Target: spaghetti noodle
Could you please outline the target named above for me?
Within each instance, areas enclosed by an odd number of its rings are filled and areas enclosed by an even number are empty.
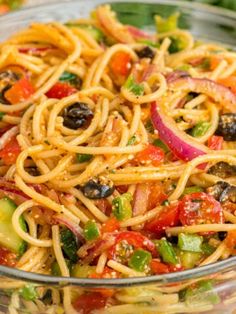
[[[0,45],[0,112],[1,116],[0,141],[0,210],[0,229],[4,231],[0,237],[0,260],[2,264],[37,273],[92,278],[115,278],[153,275],[188,269],[216,262],[235,254],[236,234],[236,189],[235,185],[236,165],[236,73],[236,54],[219,45],[196,42],[188,32],[173,27],[173,23],[157,19],[158,35],[150,35],[134,27],[120,24],[109,6],[101,6],[96,9],[92,19],[72,21],[64,25],[57,22],[45,24],[34,23],[28,28],[18,32]],[[182,287],[175,287],[175,293],[170,295],[171,310],[166,307],[166,296],[159,291],[153,298],[151,289],[144,295],[139,294],[143,305],[136,309],[138,295],[132,296],[112,291],[108,295],[101,289],[94,293],[99,297],[101,308],[108,307],[108,312],[127,313],[135,311],[144,313],[145,302],[153,302],[153,311],[171,313],[187,311],[184,303],[179,301],[178,293]],[[66,313],[77,313],[88,298],[85,292],[79,295],[72,288],[66,287],[63,291],[63,306]],[[35,311],[35,307],[46,313],[46,306],[38,302],[24,301],[29,310]],[[52,314],[55,307],[60,306],[60,296],[52,289]],[[19,301],[14,293],[11,300],[10,314],[19,309]],[[211,309],[213,305],[201,304],[195,311]],[[3,281],[0,286],[5,287],[10,283]],[[7,241],[4,232],[11,233]]]

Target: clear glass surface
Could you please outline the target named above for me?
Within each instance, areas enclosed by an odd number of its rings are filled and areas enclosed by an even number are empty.
[[[120,297],[119,301],[122,307],[116,313],[134,313],[134,308],[128,305],[135,302],[135,313],[197,313],[232,314],[236,308],[236,256],[224,261],[190,270],[163,275],[125,279],[104,279],[100,280],[94,279],[54,277],[20,271],[16,269],[0,266],[0,273],[2,277],[0,281],[0,313],[46,313],[46,308],[42,305],[40,310],[26,310],[26,302],[21,296],[18,303],[14,301],[14,297],[18,295],[19,289],[30,283],[38,287],[39,294],[38,299],[46,304],[45,298],[40,292],[42,287],[59,291],[68,285],[78,290],[94,291],[94,288],[116,289]],[[153,27],[153,15],[158,14],[165,17],[176,11],[180,12],[180,27],[189,30],[197,38],[209,41],[219,42],[234,49],[236,45],[236,14],[226,10],[210,7],[206,5],[189,2],[165,0],[153,1],[139,1],[109,1],[121,21],[151,31]],[[0,18],[0,40],[3,40],[13,33],[35,21],[48,22],[54,20],[65,22],[71,19],[87,17],[93,8],[99,4],[106,2],[103,0],[67,1],[29,8],[4,16]],[[176,300],[178,291],[189,286],[193,286],[193,292],[188,302],[184,302],[180,299]],[[214,292],[196,288],[192,285],[210,279]],[[158,296],[161,290],[164,297],[161,303]],[[151,293],[153,297],[144,296]],[[47,313],[56,313],[56,307],[54,311]],[[16,312],[11,309],[16,307]],[[130,298],[121,297],[125,295]],[[105,310],[109,313],[109,309]]]

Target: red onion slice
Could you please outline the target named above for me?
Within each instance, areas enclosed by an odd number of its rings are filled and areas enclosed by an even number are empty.
[[[14,137],[19,133],[19,127],[17,126],[15,126],[11,128],[4,133],[0,138],[0,150],[4,148],[11,140]]]
[[[134,195],[133,206],[133,216],[136,216],[144,214],[147,211],[148,207],[148,201],[149,197],[150,189],[148,184],[138,184],[135,191]]]
[[[52,46],[49,46],[45,47],[23,47],[18,49],[19,52],[22,53],[27,54],[27,53],[35,55],[40,55],[44,53],[45,52],[56,50],[57,49]]]
[[[53,216],[53,220],[60,224],[66,225],[65,226],[69,229],[70,229],[73,234],[81,241],[84,242],[83,232],[81,228],[67,217],[63,214],[57,214]]]
[[[199,156],[203,155],[207,153],[207,147],[201,144],[196,142],[189,137],[186,133],[178,129],[177,125],[172,118],[167,115],[160,104],[153,102],[151,105],[151,117],[154,127],[158,131],[160,139],[167,144],[170,149],[178,158],[187,162]]]
[[[188,91],[188,90],[193,92],[205,94],[209,97],[213,98],[215,101],[221,103],[223,107],[224,107],[228,110],[233,113],[236,113],[236,95],[228,88],[221,84],[209,79],[194,78],[188,77],[184,77],[186,78],[179,78],[175,80],[170,82],[169,87],[172,89],[180,89]]]
[[[97,8],[96,12],[96,16],[102,28],[115,39],[119,42],[122,43],[134,43],[134,39],[133,38],[124,25],[120,24],[113,15],[109,7],[110,6],[101,6]]]
[[[154,41],[155,37],[155,36],[149,34],[131,25],[127,25],[126,27],[127,29],[134,39],[144,39]]]

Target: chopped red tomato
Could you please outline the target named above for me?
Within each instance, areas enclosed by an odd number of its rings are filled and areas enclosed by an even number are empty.
[[[127,76],[129,73],[131,66],[131,58],[129,54],[121,51],[122,52],[117,52],[112,58],[111,60],[110,67],[112,71],[115,75]]]
[[[212,196],[202,192],[190,194],[183,197],[179,204],[180,216],[180,220],[183,225],[189,225],[213,223],[223,223],[224,221],[223,210],[219,202],[215,200]]]
[[[33,86],[29,80],[25,77],[23,77],[18,81],[9,89],[5,92],[4,96],[11,104],[15,104],[26,100],[32,95],[34,94],[35,90]]]
[[[21,149],[16,138],[14,138],[1,150],[0,151],[0,157],[3,161],[5,165],[11,165],[15,163],[17,158],[21,151]]]
[[[170,272],[169,266],[157,260],[153,259],[150,264],[151,269],[152,273],[156,275],[157,274],[166,274]]]
[[[208,147],[212,150],[222,150],[224,140],[222,136],[216,136],[214,135],[208,139]]]
[[[226,238],[224,242],[225,242],[225,244],[230,250],[233,255],[236,255],[236,230],[231,230],[233,231],[229,231]]]
[[[10,11],[10,7],[6,4],[1,4],[0,7],[0,15],[8,13]]]
[[[28,53],[34,55],[39,55],[43,53],[53,49],[53,46],[49,47],[26,47],[20,48],[18,49],[20,53]]]
[[[128,190],[128,185],[118,185],[120,186],[116,186],[116,190],[121,194],[123,194],[127,192]]]
[[[108,200],[104,198],[105,199],[100,199],[95,201],[95,205],[104,213],[108,216],[110,216],[112,209],[112,207]]]
[[[69,96],[77,92],[78,90],[70,85],[71,84],[61,82],[57,82],[46,94],[47,97],[50,98],[61,99]]]
[[[100,278],[98,279],[107,278],[105,279],[114,278],[119,278],[120,276],[120,274],[116,271],[108,267],[105,267],[103,272],[100,274],[96,273],[96,272],[91,274],[89,277],[92,278]]]
[[[89,278],[98,279],[109,279],[120,278],[120,273],[106,266],[101,274],[95,273],[90,274]],[[98,292],[104,296],[107,297],[111,297],[114,295],[115,291],[116,290],[112,289],[98,288],[99,289],[94,289],[94,291]]]
[[[167,195],[165,194],[163,185],[162,184],[157,182],[158,183],[150,184],[150,192],[148,200],[148,210],[150,210],[161,204],[163,204],[161,203],[167,199]]]
[[[116,243],[118,243],[121,241],[125,240],[131,245],[136,248],[145,248],[150,251],[153,252],[155,252],[156,251],[155,246],[155,244],[149,239],[140,233],[139,232],[131,231],[126,231],[119,233],[116,238]]]
[[[117,233],[115,243],[110,249],[108,253],[108,257],[113,259],[117,259],[115,258],[120,255],[120,248],[118,244],[123,243],[128,245],[136,249],[140,248],[145,249],[149,251],[153,254],[155,255],[156,254],[156,250],[155,245],[150,239],[142,235],[141,233],[132,231],[122,231],[124,232]],[[126,251],[122,246],[122,256],[125,251]]]
[[[179,219],[179,208],[178,203],[164,207],[163,209],[159,215],[149,222],[145,224],[145,230],[156,234],[160,237],[164,232],[167,227],[172,227],[178,225]]]
[[[13,267],[15,266],[17,261],[17,257],[16,254],[13,253],[7,249],[2,247],[0,247],[0,265],[6,266]]]
[[[139,163],[143,165],[147,164],[151,164],[154,166],[159,166],[164,160],[165,155],[163,150],[160,148],[153,145],[149,144],[145,149],[137,154],[135,160]]]
[[[210,59],[210,70],[213,71],[214,71],[221,62],[222,60],[222,58],[218,56],[211,56]]]
[[[12,128],[12,125],[8,125],[5,127],[0,129],[0,137],[6,132]]]
[[[222,78],[218,80],[218,84],[219,83],[231,89],[233,93],[236,93],[236,76],[230,76],[226,78]]]
[[[111,233],[117,230],[119,230],[120,226],[120,224],[118,220],[114,217],[109,218],[102,226],[101,229],[102,234],[103,233]]]
[[[73,302],[73,307],[79,312],[77,313],[86,314],[90,314],[92,311],[104,308],[106,304],[107,300],[107,297],[106,297],[101,294],[97,292],[93,292],[93,293],[84,294],[78,297],[74,303]]]

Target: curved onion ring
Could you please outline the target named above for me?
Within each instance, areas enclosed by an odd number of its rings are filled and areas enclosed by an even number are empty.
[[[210,97],[214,99],[217,102],[221,103],[223,107],[224,107],[228,110],[233,113],[236,113],[236,95],[228,88],[212,80],[208,79],[186,77],[184,78],[179,78],[175,80],[170,82],[169,87],[172,89],[177,90],[175,89],[180,89],[188,91],[188,90],[193,92],[205,94]]]
[[[167,144],[170,149],[178,158],[187,162],[201,155],[206,154],[208,150],[206,146],[196,142],[189,136],[184,132],[178,129],[177,125],[171,117],[169,117],[162,107],[162,105],[156,102],[151,103],[151,117],[154,127],[158,131],[160,139]]]
[[[119,42],[122,43],[134,43],[134,39],[133,38],[126,28],[126,27],[119,23],[113,15],[110,9],[110,7],[105,5],[106,6],[101,6],[97,8],[96,12],[96,16],[100,24],[109,35],[110,35]]]

